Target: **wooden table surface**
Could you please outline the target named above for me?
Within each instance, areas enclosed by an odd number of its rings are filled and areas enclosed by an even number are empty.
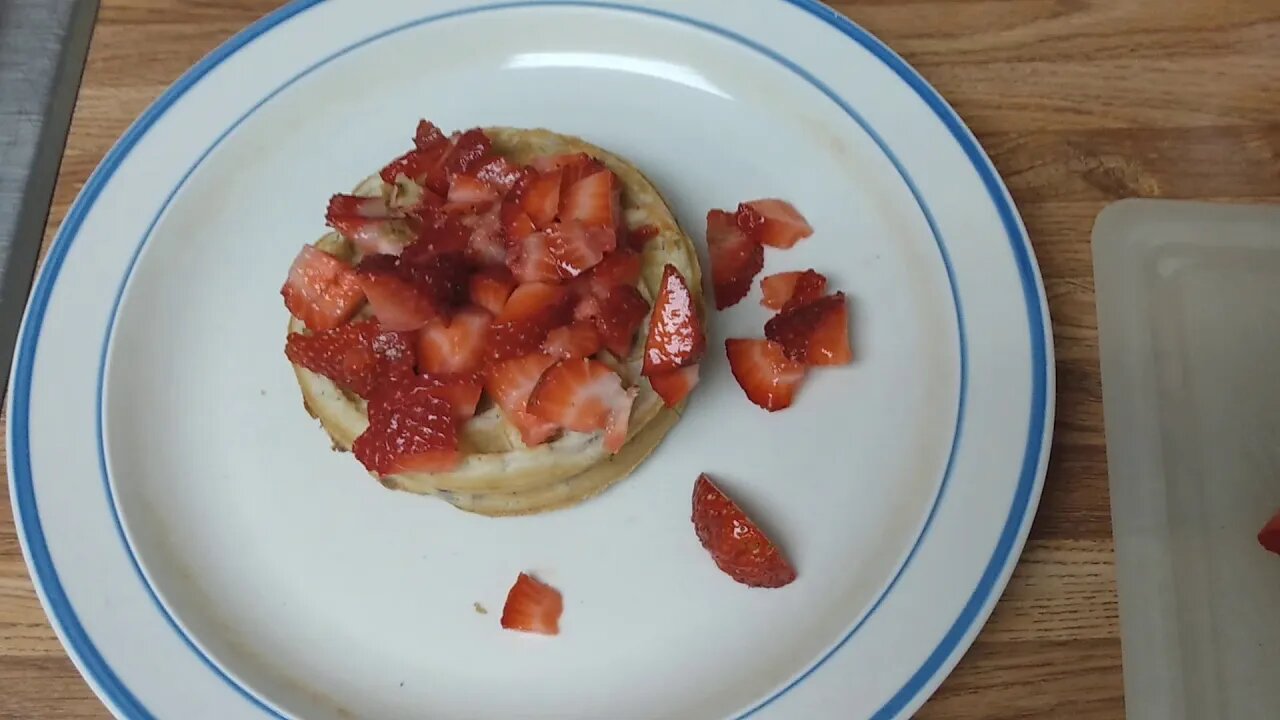
[[[1089,236],[1094,216],[1110,201],[1133,196],[1262,202],[1280,200],[1280,6],[1275,0],[870,0],[833,4],[903,54],[953,104],[995,161],[1022,212],[1041,264],[1056,330],[1058,413],[1053,455],[1041,506],[1021,563],[993,617],[961,664],[919,716],[927,718],[1118,718],[1124,715],[1120,649]],[[53,206],[46,243],[94,166],[130,121],[189,65],[241,28],[280,4],[269,0],[103,0]],[[6,495],[0,508],[0,718],[102,718],[108,716],[64,654],[34,595],[20,552]]]

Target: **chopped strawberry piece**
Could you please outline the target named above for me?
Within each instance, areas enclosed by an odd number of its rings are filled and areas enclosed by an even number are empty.
[[[454,468],[460,460],[458,430],[454,407],[442,396],[436,383],[414,378],[384,385],[374,392],[368,403],[369,426],[356,440],[352,448],[357,459],[371,472],[379,476],[416,472],[441,472]]]
[[[501,194],[508,193],[524,176],[532,171],[515,164],[505,158],[499,156],[488,159],[474,169],[473,173],[476,178],[496,190]]]
[[[415,147],[420,150],[428,149],[448,142],[448,138],[444,134],[436,125],[424,119],[419,121],[416,130],[414,139]]]
[[[460,422],[468,420],[474,416],[483,391],[483,377],[477,373],[465,373],[454,375],[420,376],[415,380],[418,386],[442,398],[450,404],[454,418]]]
[[[445,374],[468,373],[479,370],[484,359],[492,317],[489,312],[481,308],[469,307],[458,311],[449,321],[442,317],[435,318],[419,331],[417,343],[417,353],[419,369],[426,374]]]
[[[538,229],[545,229],[554,222],[559,212],[563,172],[558,169],[538,175],[530,180],[521,190],[520,205]]]
[[[486,211],[464,217],[462,222],[470,231],[465,252],[467,259],[479,266],[502,265],[507,261],[507,245],[503,233],[499,207],[495,206]]]
[[[500,216],[506,244],[509,247],[537,231],[535,223],[516,201],[506,200],[500,208]]]
[[[577,299],[574,305],[573,312],[573,316],[575,320],[594,320],[600,316],[602,303],[600,297],[586,292],[575,293]]]
[[[737,225],[761,244],[783,249],[792,248],[799,240],[812,236],[813,229],[806,220],[792,204],[779,199],[763,199],[740,204],[737,214]]]
[[[547,173],[556,170],[563,170],[564,187],[569,187],[582,178],[595,173],[606,168],[603,164],[585,153],[573,153],[560,155],[539,157],[532,162],[533,167],[540,173]]]
[[[407,232],[402,232],[398,223],[401,214],[389,208],[385,200],[380,197],[363,197],[339,194],[331,197],[326,214],[326,223],[350,241],[365,254],[383,253],[390,254],[399,254],[407,239]]]
[[[635,286],[615,286],[607,296],[600,300],[594,318],[605,347],[618,358],[626,358],[630,355],[635,335],[649,312],[649,305]]]
[[[853,357],[849,338],[847,302],[843,293],[839,292],[796,307],[790,307],[767,322],[765,326],[766,337],[782,345],[788,357],[793,360],[810,366],[843,365],[851,363]]]
[[[651,224],[645,224],[630,230],[627,235],[628,243],[632,249],[638,252],[642,252],[647,243],[661,234],[661,230],[658,226]]]
[[[530,395],[547,369],[558,361],[553,357],[535,353],[497,363],[489,367],[485,374],[485,390],[496,405],[502,410],[504,417],[518,429],[526,446],[532,447],[543,443],[557,431],[558,427],[527,412],[527,403]]]
[[[1277,512],[1267,523],[1258,534],[1257,538],[1262,547],[1273,553],[1280,554],[1280,512]]]
[[[364,299],[364,295],[353,269],[336,258],[312,246],[305,246],[292,263],[286,282],[281,291],[287,309],[309,329],[315,331],[331,329],[349,320],[358,310]]]
[[[440,311],[433,299],[425,290],[398,272],[394,259],[384,255],[371,255],[362,262],[356,272],[357,281],[367,298],[374,314],[385,329],[396,331],[409,331],[416,330],[438,315]]]
[[[499,265],[482,268],[470,277],[469,293],[471,301],[494,315],[500,314],[516,286],[516,281],[508,269],[504,266]]]
[[[447,197],[448,203],[461,203],[480,204],[494,201],[498,199],[498,194],[497,190],[478,178],[467,175],[458,175],[452,181]]]
[[[609,250],[598,237],[579,223],[556,224],[546,230],[527,236],[508,250],[507,263],[519,282],[555,282],[575,277],[598,264]]]
[[[580,179],[570,185],[566,185],[566,191],[560,199],[559,214],[562,222],[576,220],[588,226],[618,227],[620,217],[620,204],[621,186],[617,178],[611,171],[604,169]]]
[[[443,208],[429,207],[420,209],[407,219],[410,230],[414,233],[416,240],[404,248],[403,254],[409,254],[419,259],[442,253],[460,253],[466,251],[473,229],[467,225],[462,216],[446,213]]]
[[[466,174],[486,163],[492,157],[492,143],[482,130],[476,128],[465,131],[451,139],[454,146],[447,162],[447,169],[451,177],[460,174]]]
[[[605,449],[612,453],[619,452],[626,440],[630,412],[636,393],[635,389],[624,389],[620,377],[604,363],[587,357],[561,361],[546,371],[529,397],[527,411],[538,417],[568,430],[579,432],[605,431]]]
[[[567,323],[571,309],[568,290],[561,286],[543,283],[526,283],[516,288],[495,320],[489,344],[489,357],[493,360],[501,360],[540,351],[549,330]]]
[[[805,367],[801,364],[790,360],[778,343],[762,339],[727,339],[726,349],[732,373],[751,401],[762,408],[774,412],[790,406],[805,374]]]
[[[594,322],[587,320],[578,320],[570,324],[551,330],[544,341],[542,348],[547,354],[563,359],[589,357],[601,350],[602,342],[599,331]]]
[[[606,296],[614,286],[625,285],[635,286],[639,281],[642,271],[642,257],[630,249],[623,247],[611,252],[598,264],[580,277],[587,283],[592,293],[600,297]]]
[[[683,401],[698,383],[700,370],[699,365],[695,364],[677,370],[648,376],[651,385],[656,393],[662,397],[665,405],[674,408]]]
[[[288,336],[285,351],[290,362],[323,376],[349,391],[367,399],[378,385],[413,375],[413,351],[410,334],[385,330],[376,320],[365,320],[310,334],[295,333]]]
[[[415,245],[408,249],[399,259],[398,270],[402,275],[410,280],[429,297],[436,308],[443,312],[464,304],[468,298],[469,290],[469,269],[467,261],[461,253],[438,253],[423,257],[409,252]]]
[[[721,310],[736,304],[747,294],[755,277],[763,268],[764,253],[762,245],[750,237],[737,226],[733,215],[721,210],[711,210],[707,217],[707,239],[712,268],[712,276],[716,307]]]
[[[646,341],[642,373],[647,376],[670,372],[698,363],[704,353],[706,340],[697,306],[684,279],[673,265],[667,264],[664,269]]]
[[[509,591],[500,622],[503,628],[512,630],[553,636],[559,634],[559,620],[563,611],[563,601],[560,592],[524,573],[520,573],[515,583]]]
[[[778,273],[762,279],[760,283],[763,295],[761,303],[764,307],[777,310],[804,304],[822,297],[826,292],[827,278],[811,269],[802,272],[796,271]]]
[[[720,490],[706,474],[702,474],[695,483],[692,499],[692,519],[698,539],[720,569],[736,581],[750,587],[777,588],[790,584],[798,577],[796,571],[775,545],[755,523],[729,498]]]
[[[410,151],[391,162],[380,171],[380,176],[386,183],[395,183],[398,177],[402,176],[438,195],[443,196],[448,193],[449,181],[446,165],[452,150],[452,144],[446,141]]]

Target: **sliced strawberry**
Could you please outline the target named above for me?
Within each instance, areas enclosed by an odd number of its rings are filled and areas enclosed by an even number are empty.
[[[419,259],[442,253],[460,253],[465,251],[472,234],[472,230],[459,215],[446,213],[443,208],[425,207],[412,214],[406,221],[416,240],[404,248],[403,254],[409,254]]]
[[[646,341],[642,374],[649,376],[670,372],[698,363],[704,353],[706,340],[698,308],[684,279],[673,265],[667,264],[664,269]]]
[[[483,378],[478,372],[453,375],[420,376],[414,381],[421,387],[449,402],[454,418],[460,422],[466,421],[474,416],[483,391]]]
[[[563,601],[560,592],[524,573],[520,573],[515,583],[509,591],[500,622],[503,628],[512,630],[553,636],[559,634],[559,620],[563,611]]]
[[[666,406],[674,408],[683,401],[698,383],[700,370],[699,365],[695,364],[677,370],[648,376],[651,385],[656,393],[662,397]]]
[[[327,378],[349,391],[366,398],[380,384],[413,375],[412,335],[385,330],[376,320],[365,320],[310,334],[293,333],[287,337],[285,352],[290,362]]]
[[[806,220],[792,204],[779,199],[763,199],[740,204],[737,214],[737,222],[739,227],[761,244],[784,249],[793,247],[799,240],[812,236],[813,229]]]
[[[503,194],[508,193],[524,176],[532,171],[515,164],[505,158],[499,156],[487,159],[473,170],[474,177]]]
[[[399,222],[400,213],[391,209],[384,198],[378,197],[372,198],[338,194],[331,197],[326,214],[326,223],[350,241],[365,254],[399,254],[408,239],[407,227]]]
[[[634,338],[649,312],[649,305],[635,286],[615,286],[607,296],[600,300],[594,318],[605,347],[618,358],[625,359],[630,355]]]
[[[527,403],[530,395],[547,369],[558,361],[553,357],[536,353],[504,361],[490,366],[485,373],[485,390],[494,403],[502,410],[504,417],[518,429],[525,444],[530,447],[543,443],[557,431],[558,427],[527,412]]]
[[[720,569],[736,581],[750,587],[777,588],[790,584],[798,577],[796,571],[775,545],[753,521],[703,473],[695,483],[692,499],[692,520],[698,539]]]
[[[396,261],[388,255],[371,255],[366,258],[356,270],[357,281],[367,298],[374,314],[385,329],[396,331],[412,331],[422,327],[440,313],[440,309],[427,292],[398,271]]]
[[[787,358],[780,344],[764,339],[727,339],[726,349],[732,373],[751,401],[761,407],[772,412],[789,407],[805,375],[805,366]]]
[[[563,174],[561,170],[557,169],[546,173],[540,174],[530,180],[521,190],[519,204],[539,229],[545,229],[554,222],[559,212]]]
[[[381,178],[388,183],[394,183],[402,176],[440,196],[446,195],[448,191],[449,181],[446,165],[452,150],[452,144],[447,141],[433,144],[410,151],[391,162],[380,171]]]
[[[415,147],[422,150],[441,145],[448,142],[448,138],[444,134],[437,126],[430,122],[423,119],[417,125],[414,139]]]
[[[422,257],[409,251],[417,245],[407,248],[405,253],[399,258],[398,271],[412,282],[430,298],[434,306],[442,312],[450,310],[467,302],[469,291],[469,270],[468,262],[461,253],[438,253]]]
[[[615,286],[626,285],[635,286],[639,281],[642,271],[642,257],[630,249],[623,247],[611,252],[598,264],[580,277],[589,287],[591,293],[603,298]]]
[[[427,374],[445,374],[468,373],[479,370],[485,356],[492,317],[488,311],[478,307],[468,307],[456,312],[449,321],[442,317],[435,318],[419,331],[417,339],[417,354],[419,370]]]
[[[454,408],[441,394],[435,382],[412,379],[384,385],[374,392],[368,403],[369,426],[355,441],[352,448],[354,455],[369,471],[379,476],[416,472],[428,473],[446,471],[456,467],[461,458],[458,448],[458,429]]]
[[[644,248],[648,242],[661,234],[661,230],[658,226],[651,224],[646,224],[629,230],[627,234],[628,242],[631,248],[637,252],[643,252]]]
[[[721,210],[711,210],[707,217],[707,239],[712,268],[713,287],[717,309],[724,309],[737,303],[747,294],[755,277],[763,268],[764,251],[760,243],[750,237],[737,226],[733,215]]]
[[[475,128],[454,136],[451,140],[453,147],[446,165],[448,171],[451,177],[461,174],[467,174],[486,163],[492,156],[492,143],[481,129]]]
[[[582,178],[595,173],[606,168],[603,164],[585,153],[568,154],[539,157],[532,162],[533,167],[540,173],[547,173],[558,169],[563,171],[563,181],[566,188]]]
[[[626,440],[630,412],[636,393],[634,389],[623,389],[621,378],[605,364],[597,360],[586,358],[562,360],[546,371],[528,399],[528,412],[538,417],[568,430],[583,432],[605,431],[605,449],[612,453],[619,452]]]
[[[507,244],[503,233],[499,206],[494,206],[485,211],[467,216],[461,221],[470,231],[465,251],[466,258],[478,266],[505,265],[507,254]]]
[[[571,310],[568,290],[561,286],[543,283],[527,283],[516,288],[495,320],[489,343],[489,359],[501,360],[539,351],[549,331],[568,322]]]
[[[576,299],[573,309],[573,318],[576,320],[594,320],[600,316],[601,310],[602,302],[600,297],[589,292],[575,292]],[[576,289],[581,291],[583,286]]]
[[[563,359],[590,357],[597,353],[602,347],[602,340],[596,324],[589,320],[578,320],[570,324],[554,329],[549,332],[543,344],[543,351],[552,356]]]
[[[802,272],[796,271],[778,273],[764,278],[760,282],[763,295],[761,303],[764,307],[777,310],[808,303],[823,296],[826,292],[827,281],[826,277],[810,269]]]
[[[537,231],[537,228],[530,217],[517,202],[509,199],[502,204],[500,211],[500,216],[506,244],[509,247]]]
[[[482,268],[471,276],[469,286],[469,293],[471,301],[494,315],[500,314],[516,286],[516,281],[508,269],[503,265]]]
[[[1277,512],[1267,523],[1258,534],[1257,538],[1262,547],[1273,553],[1280,554],[1280,512]]]
[[[575,277],[598,264],[608,250],[595,235],[579,223],[556,224],[546,230],[527,236],[507,250],[507,263],[519,282],[555,282]]]
[[[811,366],[842,365],[849,364],[853,358],[849,337],[847,303],[843,293],[839,292],[799,306],[790,307],[767,322],[765,326],[766,337],[781,344],[790,359]]]
[[[620,204],[621,186],[616,176],[610,170],[604,169],[593,174],[585,176],[568,186],[560,200],[559,216],[562,222],[576,220],[588,226],[618,227],[620,217]]]
[[[292,263],[286,282],[281,291],[287,309],[309,329],[315,331],[331,329],[347,321],[357,312],[364,299],[364,295],[353,269],[336,258],[312,246],[305,246]]]
[[[468,175],[458,175],[452,181],[447,197],[448,203],[457,203],[480,204],[492,202],[498,199],[499,195],[497,190],[478,178]]]

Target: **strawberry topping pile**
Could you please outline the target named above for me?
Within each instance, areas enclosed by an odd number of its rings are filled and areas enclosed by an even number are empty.
[[[424,120],[415,132],[413,148],[381,169],[382,193],[371,196],[339,194],[329,200],[326,223],[351,243],[358,260],[354,264],[310,245],[298,253],[282,291],[286,307],[307,329],[289,336],[285,352],[291,362],[325,377],[368,402],[369,427],[352,448],[360,461],[375,475],[445,471],[460,463],[459,424],[472,416],[483,392],[532,447],[565,431],[602,433],[610,453],[624,445],[636,387],[627,387],[613,366],[630,357],[651,307],[638,288],[642,267],[640,251],[658,232],[653,225],[630,229],[622,221],[622,181],[600,161],[583,153],[540,158],[522,167],[498,155],[484,132],[475,129],[449,135]],[[675,267],[667,266],[644,350],[644,374],[669,406],[681,403],[696,383],[705,340],[694,297]]]

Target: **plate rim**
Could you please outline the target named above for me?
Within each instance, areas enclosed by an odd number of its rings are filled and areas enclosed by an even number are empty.
[[[842,14],[815,0],[778,0],[826,22],[882,62],[923,101],[942,122],[981,179],[1010,242],[1026,308],[1031,347],[1032,393],[1027,442],[1010,510],[991,557],[961,612],[916,671],[873,717],[892,717],[922,705],[965,653],[1002,594],[1023,547],[1043,486],[1055,413],[1053,349],[1046,294],[1033,246],[1005,185],[976,138],[942,96],[886,44]],[[15,525],[31,577],[47,616],[66,650],[97,695],[113,710],[130,717],[153,717],[112,670],[80,623],[54,568],[41,526],[29,464],[28,412],[34,356],[49,299],[65,259],[88,212],[120,166],[154,123],[209,72],[260,36],[326,0],[293,0],[238,32],[182,74],[130,126],[99,163],[76,198],[58,230],[24,314],[17,358],[10,375],[8,446],[24,452],[8,454],[10,496],[14,499]],[[923,529],[889,584],[853,628],[802,673],[734,716],[742,719],[754,715],[804,681],[842,647],[891,590],[922,540],[945,492],[945,475]],[[151,589],[117,517],[116,527],[144,584],[166,620],[205,664],[258,709],[276,717],[285,717],[233,679],[192,642]],[[606,0],[518,0],[505,2],[480,2],[467,10],[544,6],[577,6],[635,10],[678,18],[726,34],[734,31],[673,13]],[[961,336],[961,401],[951,455],[959,445],[966,363],[962,314],[951,277]],[[382,36],[383,32],[344,48],[344,52]],[[766,52],[796,71],[778,52],[765,47]],[[920,202],[933,232],[938,234],[926,205]],[[107,325],[107,340],[113,335],[115,311]],[[122,290],[133,270],[132,261],[121,284]],[[948,275],[953,271],[940,242]],[[907,173],[901,172],[913,191],[920,198]],[[875,137],[875,130],[852,114]],[[764,47],[744,37],[755,50]]]

